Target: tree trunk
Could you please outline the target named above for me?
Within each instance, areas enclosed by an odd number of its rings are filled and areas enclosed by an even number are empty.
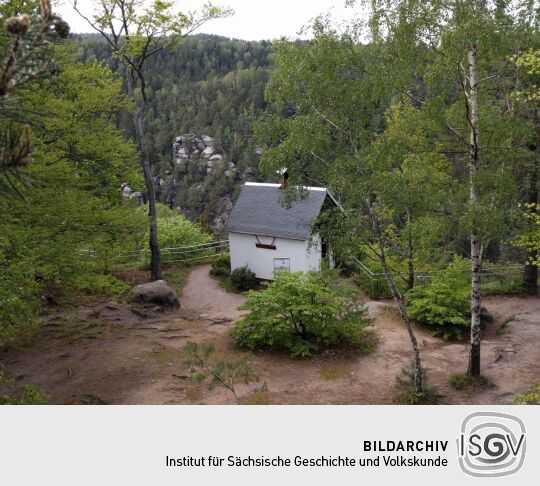
[[[423,376],[420,355],[417,340],[409,317],[406,309],[405,302],[395,283],[393,276],[387,263],[385,253],[381,230],[379,224],[378,218],[369,200],[367,206],[373,229],[379,245],[379,256],[385,279],[394,300],[398,308],[401,317],[406,327],[409,336],[413,351],[414,373],[414,383],[416,392],[421,393],[423,389]]]
[[[477,70],[477,58],[476,43],[470,47],[468,54],[469,70],[469,84],[468,103],[470,128],[469,162],[470,180],[470,201],[473,217],[471,235],[471,334],[470,341],[471,345],[468,369],[468,375],[475,376],[480,376],[480,325],[481,291],[480,280],[482,264],[482,243],[478,228],[478,215],[479,197],[477,183],[477,179],[479,167],[478,124],[478,93]]]
[[[417,340],[409,317],[406,308],[404,300],[400,292],[398,291],[393,278],[385,261],[381,261],[386,282],[389,287],[394,300],[398,307],[400,315],[405,324],[411,343],[413,352],[415,392],[419,393],[422,392],[423,386],[423,380],[420,356]],[[384,258],[384,249],[383,251],[383,260]]]
[[[139,160],[142,167],[149,203],[149,246],[151,254],[151,280],[155,281],[161,279],[161,254],[158,240],[156,199],[154,183],[150,167],[149,159],[145,144],[144,136],[143,117],[146,106],[146,97],[143,91],[143,101],[139,103],[135,98],[133,77],[128,67],[126,75],[128,88],[128,95],[134,101],[136,105],[134,120],[136,140],[139,151]],[[141,76],[141,87],[144,91],[144,80]]]
[[[412,216],[411,211],[408,207],[407,212],[408,234],[407,262],[408,260],[408,278],[407,285],[409,290],[413,289],[415,284],[414,254],[412,236],[412,227],[411,229],[412,221]]]

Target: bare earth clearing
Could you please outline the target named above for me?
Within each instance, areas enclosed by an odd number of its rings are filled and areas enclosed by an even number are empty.
[[[188,340],[215,342],[218,357],[233,359],[240,354],[225,333],[241,314],[236,307],[245,300],[243,296],[227,293],[208,275],[209,265],[202,265],[193,269],[181,297],[182,310],[142,312],[125,304],[99,302],[49,316],[36,338],[9,351],[2,357],[1,364],[8,377],[15,378],[18,386],[35,384],[43,388],[54,403],[89,404],[221,404],[235,403],[230,393],[219,388],[209,391],[205,385],[192,383],[183,361],[183,348]],[[392,404],[396,374],[409,359],[410,351],[407,335],[394,310],[387,303],[370,301],[367,305],[379,343],[375,352],[366,356],[326,355],[307,360],[298,360],[276,353],[255,353],[252,365],[269,390],[257,398],[258,403],[287,404]],[[442,403],[507,404],[514,394],[523,392],[540,379],[540,299],[508,296],[486,298],[484,303],[496,320],[484,330],[482,347],[483,373],[492,383],[490,387],[470,395],[452,390],[447,383],[449,375],[466,369],[468,350],[466,343],[445,342],[421,329],[417,330],[423,360],[429,374],[429,381],[443,396]],[[496,329],[511,317],[512,322],[505,326],[505,332],[496,335]]]

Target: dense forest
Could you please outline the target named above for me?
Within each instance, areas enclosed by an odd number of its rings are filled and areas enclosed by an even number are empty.
[[[161,51],[148,62],[148,70],[153,73],[148,83],[149,106],[145,115],[146,143],[149,148],[154,175],[161,176],[164,186],[160,202],[167,203],[167,195],[172,178],[176,179],[174,205],[196,222],[200,217],[218,231],[230,207],[239,182],[256,179],[259,155],[252,136],[254,123],[261,114],[271,109],[264,99],[264,92],[273,63],[272,44],[268,42],[250,42],[205,35],[197,35],[185,39],[172,49]],[[187,162],[177,164],[172,144],[176,138],[188,134],[212,137],[215,153],[223,155],[223,163],[210,172],[204,159],[195,155]],[[105,41],[97,34],[76,37],[77,57],[83,64],[95,60],[106,63],[116,73],[123,69]],[[129,116],[120,116],[117,126],[129,136],[133,136],[133,123]],[[224,163],[233,163],[230,167]]]

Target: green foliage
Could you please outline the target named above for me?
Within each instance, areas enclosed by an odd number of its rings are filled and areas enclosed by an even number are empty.
[[[112,275],[90,274],[85,274],[77,277],[74,282],[75,290],[85,295],[92,296],[113,296],[123,298],[127,296],[131,289],[128,285]]]
[[[449,381],[449,385],[456,390],[460,390],[468,392],[472,392],[476,390],[485,388],[489,386],[489,382],[486,377],[481,375],[477,376],[471,376],[467,374],[463,373],[455,373],[450,376]]]
[[[188,258],[199,257],[212,254],[215,251],[211,249],[194,253],[186,252],[182,254],[176,253],[173,255],[165,249],[174,248],[189,247],[213,242],[213,237],[209,234],[205,232],[199,224],[191,222],[183,215],[162,205],[158,205],[158,236],[160,247],[164,250],[162,254],[162,262],[165,263],[181,256]],[[145,239],[145,247],[148,252],[149,249],[148,236]],[[141,207],[140,212],[146,211],[146,207]]]
[[[414,372],[414,364],[402,368],[401,372],[396,377],[396,388],[395,403],[402,405],[435,405],[439,403],[440,395],[436,390],[428,385],[428,380],[426,370],[422,369],[423,382],[422,391],[417,391],[415,387]]]
[[[468,276],[469,264],[465,259],[455,258],[453,262],[443,271],[434,276],[431,283],[416,287],[407,293],[408,312],[409,316],[421,324],[429,326],[433,331],[435,335],[441,335],[444,339],[461,338],[463,333],[470,324],[470,292],[468,284]]]
[[[513,60],[522,71],[526,78],[526,82],[522,83],[523,87],[515,92],[515,97],[520,100],[532,104],[540,102],[540,85],[538,84],[540,80],[540,49],[536,49],[530,48],[529,50],[513,57]]]
[[[537,383],[530,391],[522,394],[516,395],[512,400],[511,404],[526,405],[540,405],[540,383]]]
[[[315,352],[338,346],[346,346],[366,352],[371,350],[371,344],[367,338],[364,328],[366,321],[363,308],[353,290],[336,281],[332,276],[315,273],[306,274],[299,272],[279,272],[273,282],[267,283],[262,291],[249,291],[247,301],[239,308],[250,311],[231,331],[231,335],[239,345],[251,349],[269,348],[286,351],[296,357],[307,357]]]
[[[21,102],[29,87],[43,80],[54,76],[55,57],[54,43],[69,36],[69,25],[52,12],[50,0],[43,0],[39,3],[34,1],[19,0],[0,3],[0,197],[13,196],[22,197],[22,191],[27,183],[21,168],[27,165],[30,161],[32,130],[28,114],[21,107]]]
[[[231,264],[229,255],[221,255],[216,259],[212,262],[211,266],[210,275],[215,276],[222,276],[226,277],[230,276],[231,272]]]
[[[373,251],[363,245],[359,249],[359,259],[364,267],[360,268],[352,262],[353,276],[354,280],[367,294],[371,299],[392,298],[391,294],[384,276],[382,264]],[[397,286],[400,291],[406,290],[406,283],[405,278],[399,277],[406,275],[402,269],[402,260],[389,256],[389,263],[393,269],[396,269],[396,275],[398,275],[396,282]]]
[[[208,387],[211,390],[218,386],[222,387],[231,392],[238,403],[250,394],[259,394],[266,391],[266,382],[260,386],[249,390],[241,395],[238,391],[238,385],[242,381],[246,386],[253,382],[258,382],[259,379],[250,366],[250,354],[245,354],[235,361],[214,360],[212,356],[216,350],[212,343],[200,343],[189,341],[183,349],[188,358],[182,363],[190,368],[192,380],[197,383],[201,383],[209,380]]]
[[[523,216],[526,222],[526,227],[524,233],[519,236],[515,241],[515,245],[521,247],[526,248],[533,256],[530,257],[528,263],[532,265],[540,266],[540,204],[528,203],[523,205],[524,209]]]
[[[34,273],[22,263],[15,265],[8,265],[5,259],[7,254],[1,249],[5,248],[6,242],[0,238],[0,281],[0,350],[14,337],[20,333],[31,329],[37,324],[36,315],[38,308],[37,293],[38,289],[38,285],[34,277]],[[9,267],[9,271],[4,270]]]
[[[40,405],[48,403],[50,399],[43,390],[34,385],[29,385],[25,386],[20,390],[16,390],[14,380],[8,380],[3,377],[3,372],[0,371],[0,405]]]
[[[188,264],[182,263],[168,265],[163,271],[163,278],[169,285],[173,286],[178,293],[180,293],[186,284],[188,280],[190,274],[193,267]]]
[[[256,282],[256,278],[255,273],[246,266],[244,267],[237,268],[230,273],[229,279],[232,286],[234,290],[238,292],[242,292],[247,291],[253,288]]]
[[[123,203],[119,193],[119,184],[126,177],[135,185],[141,180],[136,171],[136,153],[132,144],[125,141],[114,125],[116,110],[124,104],[120,84],[110,71],[94,63],[86,65],[70,63],[69,52],[58,54],[65,67],[57,76],[43,80],[40,85],[32,85],[25,94],[24,107],[35,120],[32,162],[25,171],[33,185],[25,192],[25,199],[0,200],[1,219],[0,224],[0,346],[37,322],[36,317],[43,305],[60,303],[63,297],[77,291],[77,283],[84,275],[108,271],[116,254],[137,248],[144,234],[145,218],[131,206]],[[94,291],[95,282],[86,281],[83,286],[85,291]],[[101,291],[116,290],[101,282],[97,286]]]

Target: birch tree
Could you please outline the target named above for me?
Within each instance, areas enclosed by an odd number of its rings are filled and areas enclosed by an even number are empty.
[[[91,16],[81,9],[78,0],[73,0],[73,8],[87,21],[90,26],[104,38],[112,50],[114,55],[119,58],[123,66],[128,95],[135,103],[134,118],[135,136],[139,151],[139,157],[145,181],[149,205],[149,245],[151,256],[151,279],[156,280],[161,279],[161,255],[158,240],[156,196],[150,161],[150,155],[145,142],[145,132],[143,122],[147,107],[147,77],[146,66],[148,59],[162,50],[170,48],[210,20],[230,15],[232,11],[207,3],[200,12],[173,12],[173,2],[161,0],[153,0],[149,2],[142,0],[95,0],[95,12]]]
[[[469,199],[462,225],[468,228],[470,239],[471,281],[471,329],[468,374],[477,377],[480,373],[480,342],[481,278],[484,250],[491,237],[502,223],[504,205],[501,200],[509,183],[513,179],[508,161],[513,148],[512,144],[517,131],[515,113],[504,87],[505,81],[512,77],[509,59],[530,43],[538,33],[538,1],[406,0],[381,0],[368,3],[371,10],[370,23],[373,41],[384,46],[386,54],[378,65],[388,74],[388,80],[401,92],[412,99],[433,116],[448,133],[447,144],[467,155]]]

